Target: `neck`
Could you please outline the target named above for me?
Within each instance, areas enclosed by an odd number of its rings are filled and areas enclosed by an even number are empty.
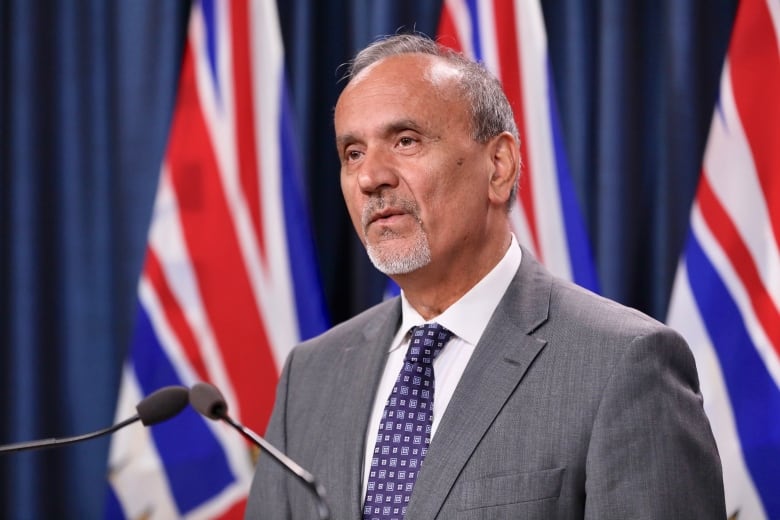
[[[463,251],[464,262],[449,257],[442,261],[434,259],[430,264],[413,272],[393,276],[394,281],[403,289],[407,302],[426,320],[430,320],[441,314],[483,279],[503,258],[511,242],[511,236],[508,232],[500,241],[496,240],[479,250],[480,254],[475,255],[473,250]]]

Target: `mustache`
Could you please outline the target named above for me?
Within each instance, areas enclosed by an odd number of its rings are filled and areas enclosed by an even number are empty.
[[[416,220],[420,221],[418,204],[413,200],[404,198],[393,195],[389,196],[379,195],[370,198],[363,207],[361,218],[361,222],[364,230],[368,227],[369,224],[381,215],[388,212],[399,213],[405,213],[414,216]]]

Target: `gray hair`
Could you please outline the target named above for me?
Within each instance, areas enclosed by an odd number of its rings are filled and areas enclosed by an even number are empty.
[[[469,59],[462,54],[452,50],[421,34],[398,34],[381,38],[359,52],[352,61],[347,64],[346,79],[350,80],[372,64],[388,57],[413,53],[429,54],[441,58],[460,72],[459,89],[470,106],[472,119],[472,138],[479,143],[484,143],[505,131],[510,133],[519,141],[519,134],[512,109],[498,79],[481,64]],[[511,208],[517,192],[517,183],[514,184],[507,207]]]

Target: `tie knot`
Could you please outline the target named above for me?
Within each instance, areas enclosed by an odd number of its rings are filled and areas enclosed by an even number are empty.
[[[452,332],[437,323],[431,323],[412,328],[412,334],[408,351],[407,350],[406,360],[411,363],[432,364],[433,360],[439,353],[453,335]]]

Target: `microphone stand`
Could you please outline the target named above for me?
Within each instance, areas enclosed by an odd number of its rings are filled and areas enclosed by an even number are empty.
[[[316,498],[318,515],[321,520],[330,520],[330,514],[329,509],[325,500],[325,490],[316,480],[311,473],[303,468],[263,438],[256,434],[233,419],[225,413],[221,413],[218,417],[225,421],[238,431],[246,438],[258,446],[280,464],[284,466],[288,469],[305,485],[312,491]]]
[[[51,447],[67,445],[90,439],[111,433],[132,423],[140,420],[140,416],[136,415],[110,427],[97,431],[71,437],[46,439],[16,443],[0,446],[0,453],[25,451],[26,450],[51,448]]]
[[[71,444],[112,433],[128,425],[140,420],[144,426],[149,426],[169,419],[181,412],[187,406],[189,392],[187,388],[173,385],[161,388],[146,397],[136,406],[137,414],[114,425],[94,432],[71,437],[46,439],[22,442],[0,446],[0,453],[13,452],[36,449],[41,449]]]

